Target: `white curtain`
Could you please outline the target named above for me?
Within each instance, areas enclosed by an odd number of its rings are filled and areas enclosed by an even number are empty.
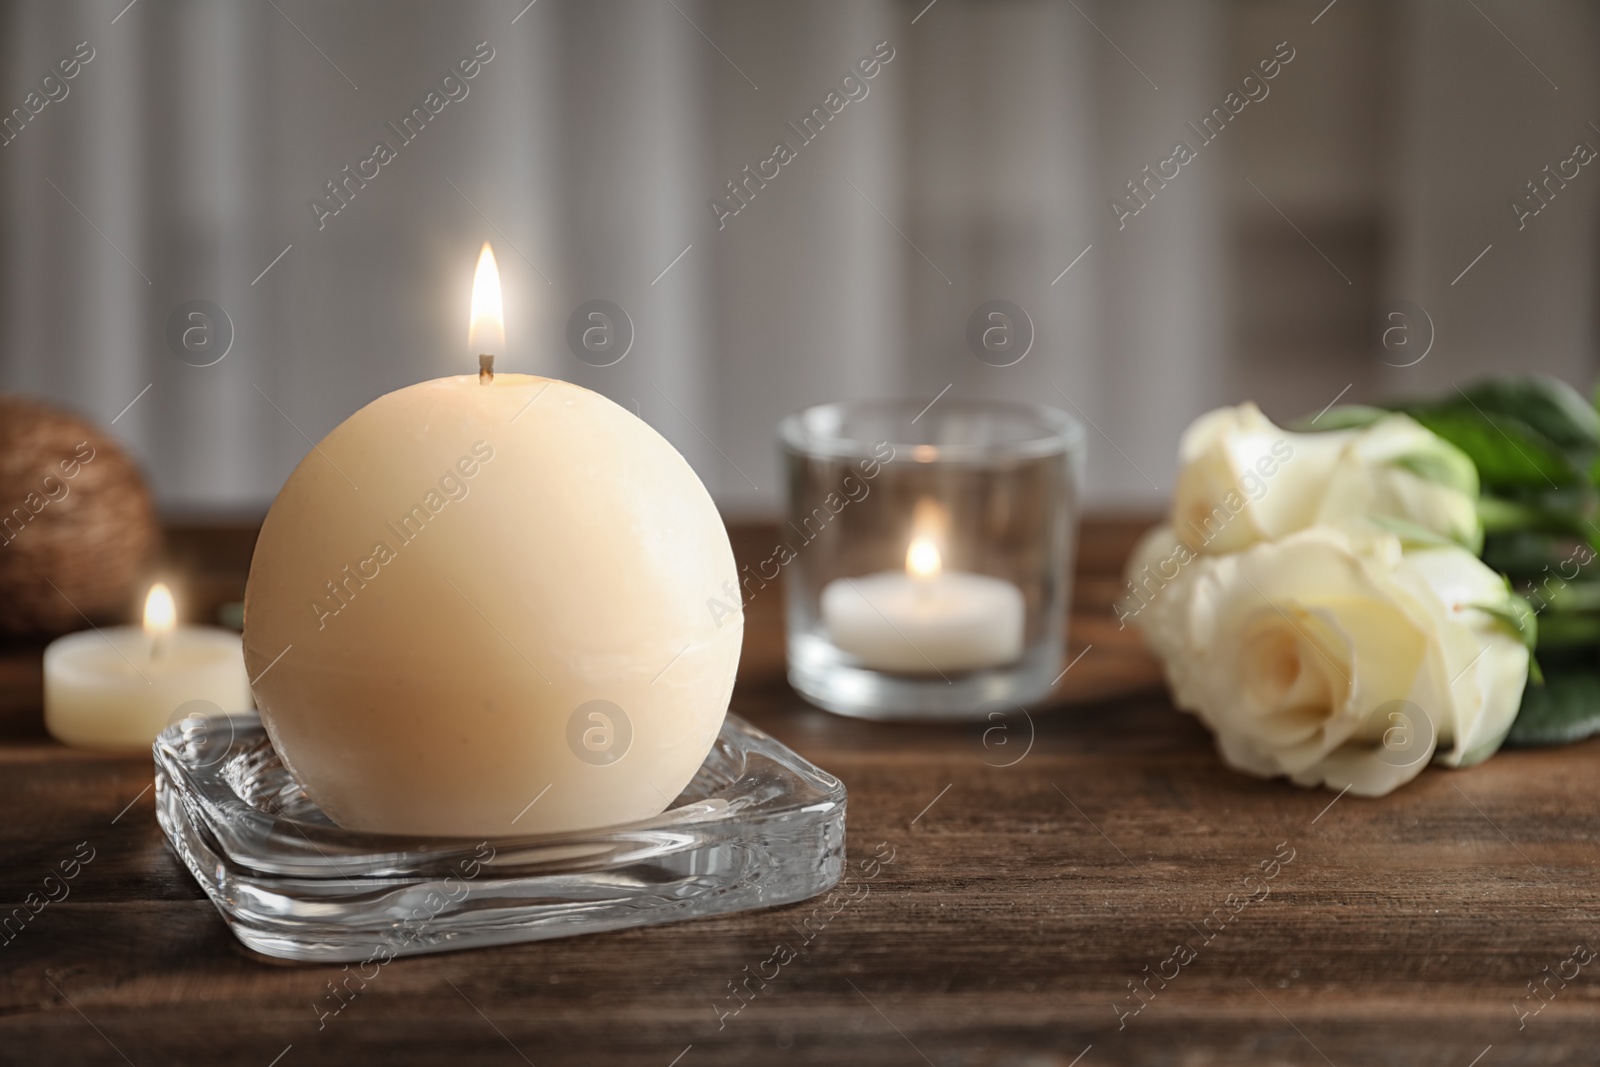
[[[832,399],[903,394],[1035,398],[1091,420],[1091,498],[1103,504],[1151,502],[1166,490],[1177,432],[1190,416],[1221,400],[1228,272],[1218,167],[1198,166],[1140,226],[1119,232],[1106,200],[1227,89],[1225,11],[1210,2],[890,2],[847,0],[765,5],[699,0],[552,0],[438,4],[85,0],[4,7],[4,108],[18,106],[83,41],[94,55],[0,152],[0,387],[53,398],[115,428],[172,511],[260,511],[312,442],[373,396],[426,377],[473,370],[464,334],[472,265],[482,240],[494,244],[507,295],[508,345],[499,367],[567,377],[632,407],[685,453],[729,514],[772,512],[780,497],[772,426],[789,410]],[[990,367],[966,349],[967,316],[987,299],[1009,299],[1029,312],[1037,340],[1019,365]],[[583,363],[566,347],[567,316],[595,298],[624,308],[636,334],[627,358],[608,368]],[[232,350],[203,368],[177,359],[165,337],[173,310],[198,299],[221,306],[233,326]],[[782,143],[796,154],[722,226],[709,202]],[[347,204],[320,219],[312,201],[334,204],[326,184],[362,172],[379,139],[395,150],[370,180],[345,185]],[[854,95],[809,143],[793,129],[833,92]],[[389,125],[461,87],[410,142]],[[493,54],[468,81],[456,67],[483,43]],[[893,50],[869,80],[855,64]]]

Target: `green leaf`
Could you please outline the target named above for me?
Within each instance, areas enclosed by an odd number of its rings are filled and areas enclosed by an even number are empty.
[[[1546,567],[1556,567],[1572,556],[1572,542],[1568,538],[1542,533],[1513,524],[1502,525],[1491,521],[1483,507],[1492,498],[1479,498],[1480,516],[1488,531],[1481,557],[1488,566],[1499,572],[1526,579],[1544,577]]]
[[[1464,451],[1477,467],[1483,485],[1488,489],[1527,487],[1537,489],[1582,484],[1586,479],[1586,466],[1576,466],[1562,450],[1532,427],[1511,416],[1490,414],[1465,405],[1450,407],[1409,409],[1408,413],[1429,429]]]
[[[1561,449],[1591,456],[1600,450],[1600,412],[1564,381],[1546,375],[1504,375],[1486,379],[1462,390],[1458,394],[1469,403],[1490,414],[1509,416],[1534,429]]]
[[[1591,612],[1600,614],[1600,581],[1587,580],[1579,581],[1564,581],[1558,575],[1553,579],[1534,585],[1532,591],[1546,601],[1552,610],[1565,613]]]
[[[1521,491],[1515,498],[1525,504],[1548,513],[1557,513],[1580,517],[1594,514],[1596,503],[1596,493],[1593,487],[1586,485],[1577,485],[1556,489],[1547,488]]]
[[[1291,424],[1288,428],[1298,432],[1315,432],[1363,428],[1391,414],[1389,410],[1373,406],[1351,404],[1332,407],[1317,415],[1304,417]]]
[[[1586,613],[1557,611],[1545,614],[1540,625],[1540,635],[1545,649],[1567,649],[1577,647],[1592,646],[1600,650],[1600,615]]]
[[[1600,455],[1600,413],[1569,385],[1555,378],[1538,375],[1506,375],[1489,378],[1435,400],[1398,405],[1468,453],[1476,464],[1486,486],[1497,488],[1528,487],[1538,489],[1591,483],[1590,473]]]
[[[1506,747],[1523,747],[1569,743],[1600,733],[1600,674],[1591,670],[1550,673],[1542,685],[1531,683],[1525,688],[1519,713],[1506,739]]]
[[[1579,487],[1575,492],[1522,493],[1513,498],[1483,494],[1477,501],[1477,514],[1487,533],[1504,533],[1517,531],[1564,535],[1589,542],[1600,530],[1589,517],[1594,509],[1586,487]]]

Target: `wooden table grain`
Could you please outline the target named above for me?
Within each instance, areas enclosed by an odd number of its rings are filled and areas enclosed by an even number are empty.
[[[1508,752],[1471,771],[1432,771],[1388,798],[1367,801],[1229,773],[1196,723],[1170,707],[1152,663],[1109,613],[1118,568],[1140,523],[1102,520],[1084,530],[1071,655],[1079,655],[1053,707],[987,727],[899,727],[848,721],[810,708],[783,684],[779,597],[757,596],[733,708],[843,779],[849,789],[848,853],[858,886],[847,905],[801,929],[812,903],[665,926],[392,962],[335,1016],[318,1013],[340,968],[275,962],[242,949],[165,843],[153,817],[151,760],[83,754],[52,743],[40,728],[38,647],[12,647],[0,655],[0,897],[7,916],[68,863],[67,892],[0,936],[0,1064],[504,1064],[705,1067],[724,1064],[1155,1065],[1309,1064],[1467,1067],[1600,1062],[1600,933],[1595,930],[1600,740],[1552,750]],[[253,533],[247,527],[173,529],[168,549],[196,601],[212,605],[239,596]],[[736,552],[759,559],[771,533],[737,527]],[[890,856],[869,879],[859,861]]]

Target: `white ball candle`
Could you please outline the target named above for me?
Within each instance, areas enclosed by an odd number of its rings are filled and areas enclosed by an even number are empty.
[[[332,431],[295,469],[270,509],[254,552],[245,601],[245,652],[265,726],[290,771],[325,813],[345,828],[392,833],[477,836],[593,828],[658,815],[694,776],[713,744],[728,705],[741,646],[742,617],[716,618],[707,603],[736,587],[737,575],[726,531],[711,498],[686,461],[650,425],[596,393],[556,379],[487,372],[414,384],[373,401]]]
[[[109,750],[148,751],[153,739],[174,720],[176,712],[191,701],[207,701],[223,712],[246,711],[253,705],[238,634],[218,628],[176,625],[176,610],[169,591],[158,583],[147,596],[144,627],[111,627],[71,634],[52,642],[44,653],[44,706],[46,727],[56,739],[72,746]]]
[[[918,536],[909,545],[905,572],[888,571],[857,578],[840,578],[823,587],[820,610],[831,642],[870,669],[904,674],[938,674],[1003,666],[1020,658],[1023,646],[1024,596],[1012,582],[984,575],[943,569],[939,550],[932,539]]]

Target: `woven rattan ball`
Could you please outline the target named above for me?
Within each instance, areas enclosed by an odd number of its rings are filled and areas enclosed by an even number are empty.
[[[14,394],[0,393],[0,636],[45,636],[85,628],[89,622],[126,617],[159,542],[159,529],[151,496],[134,462],[104,432],[78,416]]]

